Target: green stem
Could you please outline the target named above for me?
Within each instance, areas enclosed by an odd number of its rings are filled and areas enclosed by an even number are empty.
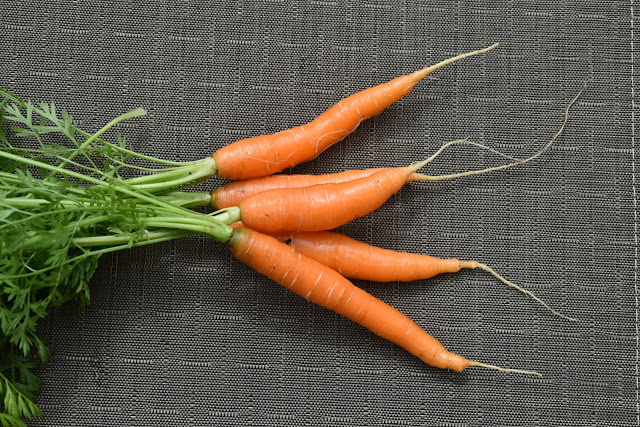
[[[199,207],[210,206],[211,202],[211,196],[210,192],[183,192],[176,191],[157,196],[170,203],[178,205],[185,207]]]
[[[220,221],[220,216],[200,216],[203,214],[196,214],[196,216],[188,217],[181,216],[181,217],[162,216],[154,217],[144,220],[144,225],[148,227],[157,228],[172,228],[192,231],[201,234],[210,236],[221,242],[227,242],[233,231],[224,221]],[[228,219],[223,214],[222,219]]]
[[[232,224],[241,220],[241,212],[239,207],[230,207],[212,214],[212,217],[221,222],[225,224]]]
[[[212,222],[217,225],[218,221],[217,218],[213,218],[202,214],[196,214],[196,216],[191,216],[187,217],[183,216],[167,216],[159,215],[150,217],[144,221],[144,225],[151,221],[158,221],[168,223],[180,223],[197,225],[208,226],[212,225]]]
[[[61,213],[91,211],[112,211],[115,209],[108,205],[97,205],[93,202],[89,201],[78,201],[62,200],[57,202],[64,208],[37,213],[29,212],[22,212],[30,216],[29,217],[11,221],[12,224],[28,221],[34,218],[50,215],[55,215]],[[16,209],[38,207],[52,202],[44,199],[34,199],[22,197],[16,198],[8,198],[3,201],[3,206],[9,206]],[[169,210],[162,207],[152,206],[138,204],[136,207],[119,206],[115,207],[118,212],[136,212],[142,214],[156,214],[160,213],[173,214],[177,213],[173,209]],[[195,213],[191,211],[186,212],[190,212],[189,217]],[[1,229],[7,225],[0,225]]]
[[[78,212],[82,212],[94,210],[104,210],[104,207],[92,206],[86,206],[78,207],[77,205],[74,207],[67,207],[60,209],[37,213],[27,212],[23,212],[30,216],[9,222],[0,226],[0,231],[2,228],[25,222],[31,221],[32,219],[50,215],[56,215],[62,213]]]
[[[23,181],[15,177],[12,173],[4,172],[0,172],[0,179],[6,184],[12,184],[20,186],[25,184]],[[71,187],[68,187],[64,189],[67,193],[80,194],[84,194],[84,191],[80,189]],[[40,180],[45,184],[55,189],[59,184],[45,180]],[[23,190],[24,187],[15,187],[5,186],[10,190],[18,191]]]
[[[105,248],[93,251],[87,251],[80,255],[65,260],[64,262],[44,268],[26,273],[11,275],[4,275],[0,274],[0,279],[15,279],[35,276],[55,269],[67,264],[71,264],[91,256],[100,256],[107,253],[129,249],[133,247],[139,247],[171,240],[188,236],[195,234],[195,233],[184,231],[176,231],[175,233],[155,239],[137,241],[130,244],[124,244]]]
[[[3,185],[2,188],[15,192],[29,192],[33,189],[23,186],[25,185],[23,181],[17,178],[13,174],[2,172],[0,172],[0,179],[5,184],[12,184],[15,186],[7,185]],[[46,180],[38,180],[48,188],[46,190],[40,189],[40,191],[45,191],[49,193],[54,192],[57,194],[63,194],[59,192],[59,183],[53,182]],[[85,191],[81,189],[70,186],[63,189],[65,192],[64,196],[68,197],[66,193],[78,195],[84,195]]]
[[[128,235],[118,236],[98,236],[74,238],[72,241],[75,245],[84,247],[101,246],[107,246],[122,245],[128,243],[134,235],[129,233]],[[138,239],[138,242],[170,238],[178,238],[187,235],[191,235],[191,233],[185,234],[185,232],[177,230],[165,230],[163,231],[156,231],[147,233]]]
[[[130,245],[128,244],[113,246],[95,251],[90,251],[80,256],[69,259],[71,262],[80,260],[86,256],[96,256],[120,250],[128,249],[134,247],[139,247],[171,240],[175,240],[175,239],[189,236],[195,234],[193,233],[175,230],[172,234],[168,233],[164,236],[152,239],[142,239]]]
[[[215,238],[216,226],[207,225],[191,224],[186,222],[180,223],[160,221],[155,221],[145,221],[145,225],[156,228],[171,228],[192,231],[199,234],[206,235],[210,235]]]
[[[68,176],[77,178],[86,182],[92,183],[104,188],[112,187],[110,183],[105,181],[59,167],[35,160],[26,158],[9,153],[0,150],[0,156],[11,160],[15,160],[23,163],[29,165],[50,170],[57,173]],[[129,188],[129,185],[121,179],[115,178],[114,186],[115,190],[141,200],[146,201],[154,205],[161,206],[178,213],[191,212],[187,209],[172,205],[150,194],[148,195],[140,191],[136,191],[135,188]]]
[[[143,160],[147,160],[155,163],[167,165],[178,166],[182,166],[191,164],[193,162],[181,162],[171,161],[141,154],[131,150],[122,147],[99,138],[95,138],[95,141],[106,146],[116,149],[123,153],[128,154]],[[93,135],[83,130],[77,129],[77,132],[86,137],[90,137]]]
[[[71,236],[76,233],[78,228],[87,226],[107,221],[112,221],[114,217],[118,217],[121,215],[103,215],[99,216],[91,217],[83,219],[66,227],[69,231],[69,235]],[[29,234],[23,245],[23,248],[29,248],[35,245],[40,243],[44,239],[50,239],[48,236],[36,235],[32,238]],[[3,251],[2,253],[7,253]]]
[[[71,160],[79,154],[102,134],[118,123],[127,119],[141,116],[146,114],[146,111],[142,108],[137,108],[115,118],[108,123],[82,143],[75,152],[71,154],[68,158],[59,165],[60,167],[64,168],[68,163]]]
[[[0,95],[1,95],[7,99],[19,105],[24,108],[26,105],[25,100],[24,102],[21,98],[7,90],[1,87],[0,88]]]
[[[191,165],[167,171],[166,171],[140,176],[133,178],[126,179],[126,182],[138,188],[142,188],[146,185],[165,182],[183,177],[192,174],[195,168]]]
[[[181,166],[174,166],[172,165],[168,167],[147,167],[140,165],[128,163],[117,158],[108,155],[104,153],[102,154],[110,161],[115,164],[134,170],[147,172],[151,172],[152,174],[156,174],[160,172],[170,171],[190,166],[199,161],[195,161],[181,162]]]
[[[182,186],[202,180],[206,179],[215,175],[217,171],[215,161],[209,157],[191,166],[170,171],[126,180],[130,184],[139,189],[149,192],[156,192]]]
[[[196,162],[196,163],[160,172],[147,175],[144,175],[133,178],[127,179],[126,182],[139,188],[141,184],[147,184],[167,181],[183,177],[191,174],[199,169],[201,161]]]
[[[109,185],[107,182],[79,173],[46,163],[31,159],[16,155],[0,150],[0,157],[2,157],[36,167],[45,169],[68,176],[77,178],[84,181],[105,187]]]
[[[114,217],[118,217],[122,215],[103,215],[99,216],[91,217],[83,219],[66,227],[68,231],[69,236],[74,235],[80,227],[85,227],[90,225],[99,223],[107,221],[112,221]],[[44,240],[50,240],[50,236],[37,235],[33,236],[32,232],[26,236],[27,238],[24,242],[23,249],[28,249],[33,247],[38,244]],[[6,254],[6,252],[2,250],[1,254]]]
[[[16,208],[20,208],[37,207],[45,204],[52,203],[50,200],[29,198],[23,197],[7,198],[3,200],[3,204]],[[68,200],[61,200],[57,202],[63,206],[71,206],[69,207],[78,206],[79,202]]]
[[[136,235],[130,232],[130,234],[115,236],[101,236],[79,237],[72,240],[75,245],[84,247],[101,246],[109,246],[117,244],[124,244],[130,242],[132,238]],[[140,237],[139,236],[137,241],[144,241],[175,236],[182,237],[184,231],[170,230],[162,230],[160,231],[151,231]],[[239,211],[236,211],[237,208],[232,208],[227,211],[220,213],[212,217],[206,217],[225,223],[229,224],[239,220]],[[164,226],[175,229],[177,224],[169,217],[159,217],[160,221],[147,221],[144,225],[151,226]],[[210,222],[206,223],[202,222],[199,224],[195,223],[183,223],[183,225],[191,225],[192,229],[188,229],[181,226],[181,230],[187,230],[199,233],[203,232],[202,227],[212,227]],[[184,220],[182,217],[177,220]],[[221,242],[226,244],[226,240]],[[190,232],[188,235],[194,234]],[[198,228],[196,231],[193,228]]]

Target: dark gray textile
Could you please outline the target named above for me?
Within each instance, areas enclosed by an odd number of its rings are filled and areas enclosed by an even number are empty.
[[[633,27],[640,5],[631,1],[307,1],[278,0],[111,2],[83,1],[4,1],[0,1],[0,84],[27,99],[54,101],[74,114],[83,129],[96,130],[118,114],[142,105],[150,114],[116,127],[138,151],[171,159],[196,160],[239,138],[280,130],[306,122],[343,97],[462,52],[501,42],[499,49],[440,69],[402,100],[314,160],[293,170],[306,173],[406,164],[428,157],[444,142],[465,137],[522,158],[535,152],[560,128],[565,107],[587,80],[589,86],[573,109],[566,132],[548,152],[534,162],[510,170],[449,181],[409,184],[379,210],[341,229],[351,236],[386,248],[483,261],[565,313],[579,317],[578,324],[564,321],[482,271],[468,271],[414,283],[357,284],[406,313],[453,351],[477,361],[543,372],[541,379],[474,368],[462,373],[437,370],[358,326],[283,289],[233,259],[222,244],[196,237],[104,257],[92,284],[92,305],[78,316],[75,306],[51,313],[40,329],[56,353],[41,373],[44,383],[38,402],[45,414],[40,426],[385,425],[484,426],[530,425],[551,426],[638,425],[638,156],[634,131],[640,66]],[[449,151],[424,170],[433,175],[500,164],[504,160],[478,148],[462,147]],[[215,178],[200,188],[213,188],[224,181]]]

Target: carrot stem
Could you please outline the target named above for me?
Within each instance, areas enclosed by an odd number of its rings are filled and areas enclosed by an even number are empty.
[[[158,198],[183,207],[194,207],[209,206],[211,203],[211,193],[203,191],[192,191],[188,192],[180,191],[171,191],[171,192],[159,195]]]
[[[214,212],[209,215],[222,223],[229,225],[241,221],[241,213],[240,208],[236,207],[228,207],[230,208],[225,208]]]
[[[74,158],[84,150],[101,135],[112,127],[120,122],[128,119],[145,115],[147,111],[140,107],[120,115],[112,120],[91,136],[79,146],[75,152],[73,153],[60,164],[59,167],[63,168]]]
[[[166,182],[167,180],[171,180],[183,177],[201,169],[202,167],[200,164],[209,160],[207,158],[190,165],[176,168],[169,168],[160,172],[152,169],[153,173],[146,175],[142,175],[132,178],[126,179],[126,182],[132,185],[139,186],[143,184],[151,184],[161,182]]]
[[[99,236],[79,237],[72,240],[74,245],[84,247],[121,245],[126,244],[132,240],[133,234],[129,234],[121,236]],[[136,242],[148,241],[151,242],[169,238],[178,238],[186,236],[185,231],[171,229],[169,230],[156,231],[147,233],[137,238]]]
[[[154,192],[161,191],[190,184],[214,176],[217,171],[215,161],[211,158],[206,158],[189,166],[155,174],[143,176],[127,180],[125,181],[139,189],[149,192]]]

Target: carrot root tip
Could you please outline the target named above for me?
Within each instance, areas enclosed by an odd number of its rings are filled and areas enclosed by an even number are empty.
[[[472,56],[485,53],[499,46],[499,42],[485,48],[473,51],[468,52],[452,57],[433,65],[426,67],[411,74],[412,80],[416,83],[423,79],[432,72],[449,64],[458,60]]]
[[[542,374],[536,371],[523,370],[519,369],[506,368],[495,365],[488,364],[472,361],[469,367],[481,367],[507,373],[516,373],[534,376],[542,377]]]
[[[477,143],[465,138],[447,142],[438,148],[438,149],[433,155],[426,159],[412,164],[409,166],[414,172],[423,167],[438,157],[444,150],[453,145],[461,145],[459,144],[471,145],[488,151],[500,156],[516,162],[522,162],[523,160],[506,154],[500,151],[483,144]],[[449,179],[457,177],[459,174],[436,176],[432,176],[421,174],[417,174],[411,181],[435,181]]]
[[[577,101],[586,88],[587,83],[585,82],[578,94],[571,100],[565,109],[564,115],[564,119],[558,131],[552,137],[548,143],[541,150],[529,157],[522,159],[517,159],[485,146],[465,140],[457,140],[444,145],[430,158],[418,163],[411,165],[415,171],[431,161],[441,153],[443,149],[450,145],[457,143],[463,143],[475,145],[486,149],[507,158],[512,158],[515,162],[478,170],[470,170],[465,172],[443,175],[439,175],[433,176],[423,175],[421,180],[428,181],[436,181],[447,180],[474,175],[483,174],[489,172],[502,170],[529,162],[539,157],[550,148],[557,139],[563,132],[568,122],[570,110]]]
[[[487,265],[474,261],[460,261],[461,268],[472,269],[478,268],[491,274],[503,283],[527,295],[542,305],[554,314],[568,321],[577,322],[577,319],[565,315],[552,308],[552,307],[542,300],[529,290],[525,289],[506,279],[500,275]]]

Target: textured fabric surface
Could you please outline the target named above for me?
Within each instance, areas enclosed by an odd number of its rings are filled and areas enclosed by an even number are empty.
[[[356,325],[293,295],[232,259],[222,244],[196,237],[105,256],[92,283],[92,304],[81,315],[74,306],[52,313],[40,327],[56,354],[40,372],[44,382],[38,401],[45,414],[39,426],[380,425],[504,426],[509,425],[638,425],[638,304],[637,153],[634,126],[638,72],[633,23],[640,6],[632,1],[448,1],[444,0],[300,1],[272,0],[127,2],[0,0],[0,84],[27,99],[53,101],[72,112],[83,129],[94,130],[124,111],[143,105],[150,114],[117,126],[137,151],[171,159],[195,160],[236,139],[281,130],[308,121],[344,96],[454,55],[501,42],[499,49],[440,69],[405,98],[314,160],[293,170],[306,173],[406,164],[430,156],[441,143],[464,137],[522,158],[539,150],[560,127],[564,108],[587,80],[589,86],[573,110],[564,136],[538,161],[506,171],[450,181],[409,184],[379,210],[341,229],[350,236],[387,248],[479,260],[531,290],[559,310],[579,318],[579,323],[565,322],[483,272],[469,271],[414,283],[357,284],[406,313],[453,351],[475,360],[543,372],[542,379],[477,369],[457,373],[437,370]],[[450,150],[425,170],[429,173],[444,173],[499,164],[502,159],[469,146]],[[211,188],[223,182],[215,178],[200,188]]]

